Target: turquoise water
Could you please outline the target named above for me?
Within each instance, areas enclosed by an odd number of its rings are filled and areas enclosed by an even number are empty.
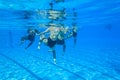
[[[120,1],[118,0],[99,0],[101,1],[93,0],[66,0],[63,2],[55,3],[54,1],[56,0],[0,0],[0,80],[120,80],[120,23],[119,25],[120,19]],[[35,41],[27,50],[23,49],[28,45],[29,41],[25,41],[25,43],[21,46],[19,46],[21,37],[27,34],[27,29],[31,26],[38,29],[39,31],[43,31],[45,29],[39,27],[38,24],[43,23],[48,23],[50,19],[47,19],[37,14],[36,11],[38,9],[43,10],[47,10],[51,7],[49,5],[50,1],[54,3],[53,9],[60,10],[63,8],[66,8],[66,18],[68,18],[62,22],[67,26],[71,27],[71,23],[74,22],[72,19],[73,15],[73,7],[77,13],[77,17],[75,21],[77,23],[78,30],[77,43],[75,47],[72,46],[74,46],[73,37],[66,40],[66,51],[64,57],[62,54],[62,46],[58,45],[55,46],[57,64],[54,64],[52,56],[52,53],[48,52],[49,48],[45,45],[41,45],[41,49],[39,51],[37,48],[39,39],[39,35],[35,37]],[[59,23],[59,21],[55,22]]]

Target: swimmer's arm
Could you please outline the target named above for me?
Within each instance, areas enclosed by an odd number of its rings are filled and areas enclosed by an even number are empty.
[[[44,34],[48,32],[49,32],[49,28],[44,31],[39,34]]]
[[[35,28],[36,35],[39,35],[41,33],[36,29]]]
[[[36,35],[41,35],[46,33],[50,31],[49,28],[44,31],[42,32],[38,32],[40,33]]]

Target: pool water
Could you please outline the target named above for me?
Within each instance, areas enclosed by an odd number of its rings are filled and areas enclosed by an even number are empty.
[[[120,5],[119,7],[120,1],[118,0],[108,0],[104,1],[104,0],[99,1],[95,0],[66,0],[63,2],[59,2],[55,3],[54,0],[18,0],[0,0],[0,80],[120,80],[120,27],[119,21],[120,23]],[[40,23],[45,24],[49,22],[49,19],[47,19],[41,16],[36,14],[36,9],[45,10],[49,9],[50,8],[49,3],[52,2],[54,3],[53,9],[60,10],[64,7],[66,8],[66,20],[62,21],[66,26],[70,27],[73,22],[77,23],[78,30],[77,41],[76,46],[74,46],[74,39],[73,37],[65,40],[66,44],[66,51],[63,56],[62,53],[62,46],[60,45],[55,45],[56,55],[56,64],[54,64],[53,59],[53,53],[48,51],[50,48],[43,44],[41,46],[40,50],[37,49],[38,44],[39,40],[39,36],[37,36],[36,35],[34,43],[27,49],[23,49],[29,44],[29,41],[25,41],[25,42],[22,46],[18,45],[20,44],[20,40],[22,36],[27,35],[27,29],[31,26],[32,26],[40,31],[44,31],[45,29],[44,27],[40,27],[38,26]],[[74,7],[76,13],[77,11],[77,15],[76,20],[72,20],[73,13],[72,11]],[[61,23],[61,21],[55,21],[55,23]]]

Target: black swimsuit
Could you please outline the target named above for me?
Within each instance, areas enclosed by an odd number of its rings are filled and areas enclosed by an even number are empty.
[[[77,35],[77,33],[73,31],[73,37],[76,37]]]
[[[53,45],[55,45],[57,41],[54,41],[49,38],[48,39],[47,47],[48,46],[51,48],[55,46]]]

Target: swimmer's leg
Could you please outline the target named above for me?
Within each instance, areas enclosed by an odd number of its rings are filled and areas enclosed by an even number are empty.
[[[76,46],[76,41],[77,41],[76,37],[74,37],[74,46]]]
[[[40,47],[42,43],[42,42],[47,43],[47,41],[43,39],[47,39],[45,37],[45,35],[40,35],[40,39],[38,45],[38,49],[40,49]]]
[[[27,40],[28,40],[28,36],[23,36],[25,37],[21,37],[21,40],[20,45],[22,45],[26,39]]]
[[[63,44],[63,52],[62,54],[63,56],[66,50],[66,46],[67,45]]]
[[[53,56],[54,64],[56,64],[56,52],[57,51],[53,50]]]
[[[31,41],[25,49],[29,48],[33,43],[35,41]]]

